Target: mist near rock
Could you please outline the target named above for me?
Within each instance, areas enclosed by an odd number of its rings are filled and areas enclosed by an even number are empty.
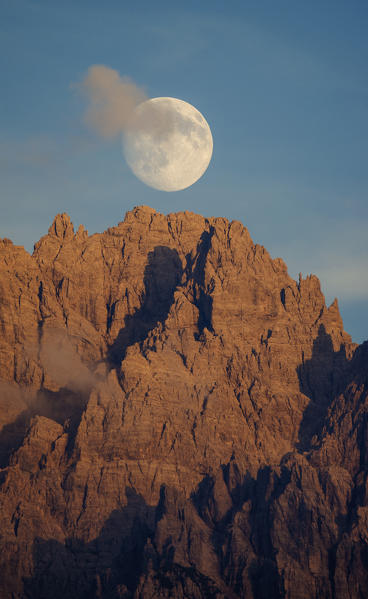
[[[53,420],[69,429],[78,423],[81,413],[85,406],[92,389],[101,378],[91,371],[82,361],[66,333],[60,329],[49,329],[40,345],[28,345],[25,349],[27,360],[39,364],[43,371],[43,383],[39,389],[9,381],[0,381],[0,468],[5,467],[8,463],[10,456],[20,445],[30,427],[35,416],[42,416]]]
[[[14,417],[16,417],[22,410],[26,410],[33,401],[35,394],[34,390],[27,388],[22,389],[14,383],[11,383],[7,381],[0,381],[0,430],[3,425]]]
[[[63,331],[56,330],[50,332],[47,338],[42,344],[39,356],[42,365],[47,376],[51,378],[59,387],[66,388],[72,391],[81,393],[90,391],[97,380],[96,376],[90,370],[82,361],[68,337]]]

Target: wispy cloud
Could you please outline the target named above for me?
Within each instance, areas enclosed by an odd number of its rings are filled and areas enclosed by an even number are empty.
[[[69,159],[71,155],[79,154],[90,150],[96,147],[96,141],[86,134],[76,134],[57,139],[51,137],[45,134],[27,137],[20,139],[9,139],[0,141],[0,172],[13,168],[19,168],[19,166],[28,167],[36,169],[43,169],[48,166],[58,164]]]
[[[41,136],[33,136],[25,139],[13,140],[8,140],[0,142],[0,168],[18,165],[31,166],[35,167],[44,166],[50,163],[56,154],[60,153],[60,148],[58,143],[49,137],[40,135]]]
[[[30,345],[25,348],[28,357],[41,364],[49,384],[76,392],[88,392],[96,383],[98,378],[83,362],[76,350],[65,330],[54,328],[46,328],[40,346]]]
[[[144,92],[132,81],[127,77],[123,77],[115,70],[103,65],[94,65],[88,68],[87,74],[81,82],[75,86],[82,91],[87,99],[87,108],[84,117],[85,122],[89,126],[104,138],[111,138],[121,133],[131,124],[136,106],[147,98]]]

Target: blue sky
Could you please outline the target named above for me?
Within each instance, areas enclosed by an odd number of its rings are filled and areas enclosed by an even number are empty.
[[[1,209],[0,234],[32,251],[33,243],[43,235],[57,212],[69,212],[75,225],[83,223],[92,234],[115,224],[135,205],[147,204],[164,213],[183,210],[240,220],[247,226],[254,240],[285,260],[291,275],[315,273],[319,276],[328,303],[337,295],[346,330],[358,341],[368,338],[368,244],[367,169],[368,109],[368,5],[366,1],[280,0],[257,1],[237,0],[156,1],[94,0],[2,0],[0,8],[0,195]],[[133,79],[150,96],[173,96],[190,102],[202,112],[210,124],[214,140],[214,155],[204,177],[189,189],[171,194],[153,190],[136,179],[123,160],[120,140],[102,141],[83,126],[84,102],[73,87],[93,64],[104,64]]]

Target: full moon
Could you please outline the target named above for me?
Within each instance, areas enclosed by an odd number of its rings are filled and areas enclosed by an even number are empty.
[[[136,107],[131,127],[123,134],[123,148],[126,161],[136,177],[149,186],[159,190],[168,191],[179,191],[192,185],[204,174],[210,162],[213,149],[213,141],[210,127],[201,113],[190,104],[179,99],[168,97],[158,97],[143,102]]]

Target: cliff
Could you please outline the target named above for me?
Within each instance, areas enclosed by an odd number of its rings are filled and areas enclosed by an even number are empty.
[[[8,240],[0,240],[0,438],[1,598],[198,598],[357,598],[368,596],[367,419],[367,343],[357,347],[345,332],[336,301],[327,308],[318,279],[312,275],[294,282],[281,258],[272,259],[264,247],[254,244],[242,223],[184,213],[162,215],[145,206],[130,211],[123,222],[101,234],[89,235],[81,226],[76,233],[67,214],[57,215],[48,233],[36,245],[32,256]]]

